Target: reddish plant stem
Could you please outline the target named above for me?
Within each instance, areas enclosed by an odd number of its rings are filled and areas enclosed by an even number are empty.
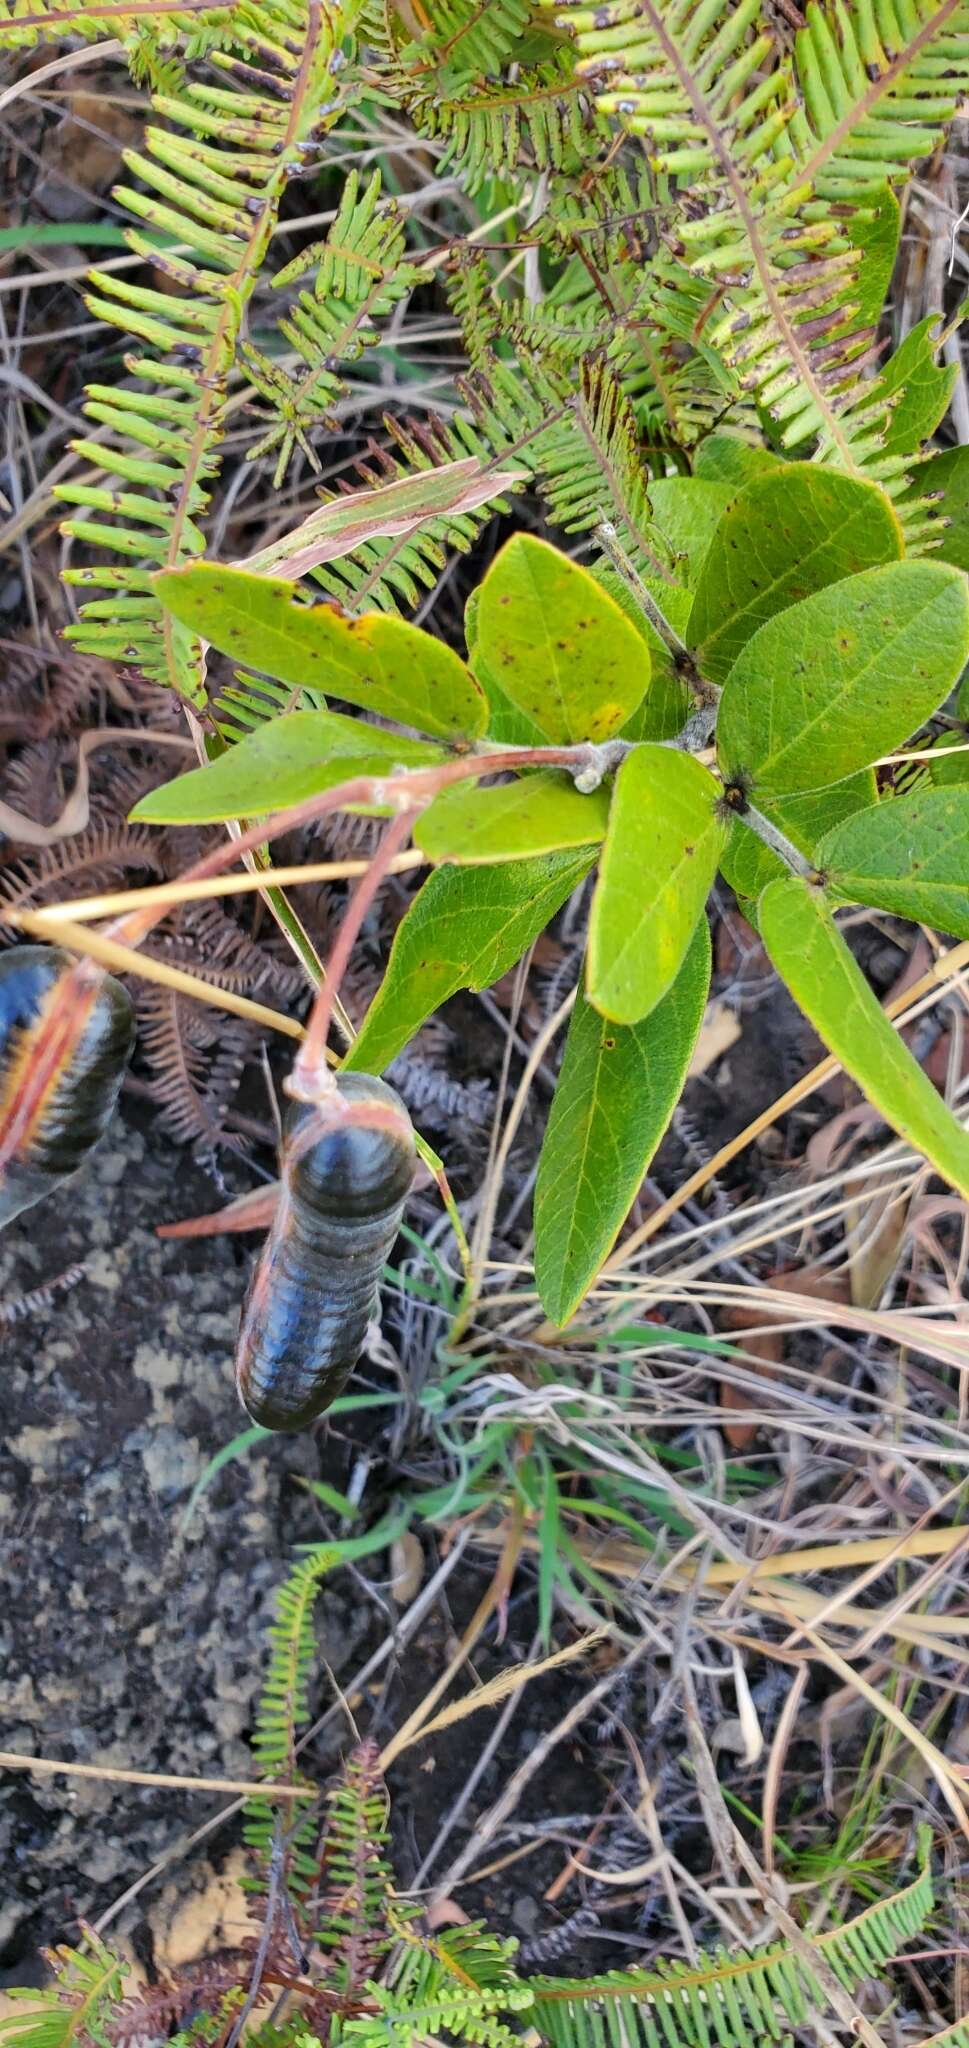
[[[325,1058],[334,1002],[364,920],[394,857],[411,833],[415,811],[409,807],[400,810],[387,827],[368,867],[354,888],[325,969],[322,983],[317,993],[305,1036],[298,1050],[292,1071],[285,1085],[288,1093],[298,1100],[317,1101],[331,1083]]]
[[[594,768],[604,749],[582,745],[557,748],[513,748],[445,761],[431,768],[395,773],[385,778],[361,774],[272,815],[215,849],[187,870],[182,880],[204,879],[221,872],[236,860],[284,833],[314,822],[333,811],[362,805],[420,810],[443,789],[460,780],[540,765],[580,770],[585,763]],[[108,927],[108,936],[124,944],[137,945],[167,912],[167,905],[146,911],[131,911]]]

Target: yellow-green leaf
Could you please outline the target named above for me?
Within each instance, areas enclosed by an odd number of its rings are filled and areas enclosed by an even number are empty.
[[[161,824],[205,823],[265,815],[288,807],[359,774],[387,775],[395,770],[433,766],[445,758],[444,750],[329,711],[304,711],[277,716],[206,765],[183,775],[144,796],[130,813],[135,820]]]
[[[549,544],[519,533],[500,552],[481,585],[476,612],[476,652],[506,698],[554,744],[600,741],[615,734],[636,708],[650,680],[650,653],[639,634],[591,574]]]
[[[771,882],[757,905],[759,930],[771,960],[825,1043],[891,1126],[930,1161],[955,1188],[969,1197],[969,1135],[949,1110],[890,1023],[844,941],[821,894],[797,877]]]
[[[648,647],[650,658],[650,678],[642,699],[617,736],[632,741],[671,739],[682,729],[690,710],[690,699],[670,649],[647,618],[629,587],[608,562],[597,563],[592,574],[618,605]],[[667,583],[656,576],[642,579],[673,632],[685,641],[687,623],[692,605],[692,593],[679,583]]]
[[[969,599],[965,575],[941,563],[921,560],[892,563],[832,584],[763,625],[742,650],[724,686],[717,726],[718,752],[725,781],[749,786],[755,798],[817,788],[843,779],[902,744],[943,702],[969,655]]]
[[[691,476],[662,478],[651,481],[649,489],[650,504],[654,524],[678,563],[678,572],[691,588],[695,588],[720,522],[730,504],[733,493],[729,483]]]
[[[673,985],[648,1016],[630,1028],[607,1020],[580,993],[573,1014],[539,1162],[534,1204],[536,1282],[546,1314],[561,1327],[572,1317],[613,1245],[680,1096],[702,1019],[710,980],[710,939],[705,918],[697,927]]]
[[[283,682],[316,687],[330,695],[438,738],[473,738],[485,732],[488,700],[465,664],[448,646],[406,621],[374,612],[348,619],[333,603],[307,603],[300,584],[210,562],[158,574],[154,585],[166,609],[228,656]]]
[[[764,623],[820,589],[872,566],[899,559],[904,551],[900,525],[882,489],[811,464],[785,464],[752,481],[734,497],[719,524],[703,564],[690,621],[690,639],[701,673],[710,680],[723,682],[744,645]]]
[[[502,786],[483,789],[466,783],[442,792],[421,816],[414,829],[414,841],[434,863],[489,864],[603,841],[608,820],[610,791],[604,785],[589,795],[581,795],[568,775],[543,770]]]
[[[727,827],[720,814],[718,785],[707,769],[693,757],[669,747],[647,743],[633,749],[619,769],[590,920],[587,985],[589,1000],[603,1015],[623,1024],[635,1024],[650,1013],[675,980],[704,907],[726,839]]]
[[[842,900],[866,904],[933,925],[959,938],[969,938],[969,786],[923,787],[907,796],[890,798],[845,820],[822,838],[816,854],[830,893]]]

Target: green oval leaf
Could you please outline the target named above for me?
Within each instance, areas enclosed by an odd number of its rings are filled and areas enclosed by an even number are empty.
[[[726,838],[727,826],[719,815],[717,782],[697,760],[674,749],[646,743],[629,753],[619,769],[590,920],[588,964],[588,999],[604,1016],[624,1024],[635,1024],[655,1007],[675,979],[704,908]]]
[[[927,923],[960,938],[969,938],[969,786],[928,787],[903,797],[891,798],[842,822],[821,840],[817,856],[830,892],[842,900],[866,904]]]
[[[444,750],[326,710],[288,713],[270,721],[206,765],[186,773],[143,797],[131,812],[132,819],[161,824],[209,823],[244,817],[257,817],[281,810],[359,774],[385,775],[393,770],[432,766],[445,758]]]
[[[395,935],[384,980],[344,1065],[379,1074],[406,1044],[427,1017],[460,988],[480,990],[494,983],[515,963],[588,872],[594,855],[585,850],[555,854],[488,868],[441,867],[429,877],[409,908]]]
[[[947,411],[958,374],[958,365],[939,365],[936,360],[941,344],[941,318],[934,312],[911,330],[890,358],[871,390],[873,406],[887,398],[895,398],[882,446],[886,454],[912,456],[928,441]]]
[[[501,550],[481,585],[476,613],[476,650],[506,698],[555,745],[602,740],[616,733],[638,705],[650,679],[649,652],[633,626],[589,572],[543,541],[519,533]]]
[[[608,819],[610,792],[605,785],[588,795],[581,795],[568,775],[542,770],[493,789],[461,784],[437,796],[415,825],[414,840],[431,861],[482,864],[517,859],[571,847],[597,845],[604,838]]]
[[[647,1018],[628,1028],[605,1019],[579,992],[539,1161],[534,1204],[536,1282],[546,1314],[561,1327],[571,1319],[613,1245],[680,1096],[703,1017],[710,979],[711,953],[708,927],[704,918],[697,927],[675,981]]]
[[[756,803],[763,795],[814,789],[845,778],[902,743],[943,702],[969,654],[969,600],[965,576],[941,563],[907,560],[863,572],[819,592],[764,625],[746,645],[731,670],[721,700],[717,732],[720,765],[726,782],[750,782]]]
[[[639,607],[631,590],[608,562],[597,563],[592,572],[649,647],[650,677],[642,699],[617,736],[634,742],[673,738],[682,729],[691,707],[688,691],[676,668],[672,652]],[[657,577],[643,577],[643,582],[671,628],[683,640],[692,604],[692,593],[680,584],[664,582]]]
[[[485,659],[478,639],[478,622],[481,586],[477,586],[470,594],[465,609],[464,622],[469,664],[488,700],[489,709],[488,736],[506,746],[541,746],[547,744],[545,732],[510,701]]]
[[[770,883],[757,905],[759,929],[770,958],[821,1037],[890,1125],[936,1167],[943,1177],[964,1194],[969,1196],[969,1136],[946,1106],[889,1021],[852,956],[819,892],[796,877]]]
[[[349,619],[332,603],[307,604],[300,584],[211,562],[157,574],[153,583],[164,605],[175,617],[230,657],[283,682],[317,687],[352,704],[439,738],[474,738],[485,731],[488,701],[468,669],[452,649],[407,621],[375,612]]]
[[[899,559],[904,552],[901,527],[881,488],[811,465],[785,464],[752,481],[734,497],[719,524],[703,564],[690,621],[690,637],[702,675],[713,681],[724,681],[743,647],[764,623],[820,589],[871,566]]]
[[[707,436],[697,448],[693,465],[693,474],[703,480],[730,484],[735,492],[763,476],[770,474],[781,466],[782,459],[763,446],[749,441],[737,431],[726,429]]]

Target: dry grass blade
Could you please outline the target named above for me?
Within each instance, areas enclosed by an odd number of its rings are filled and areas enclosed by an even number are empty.
[[[402,1743],[396,1739],[389,1747],[395,1758],[415,1743],[443,1730],[479,1711],[500,1704],[534,1679],[583,1657],[605,1640],[606,1630],[598,1629],[542,1659],[505,1670],[464,1698],[453,1703],[432,1719],[426,1722]]]
[[[225,1792],[285,1801],[315,1799],[317,1795],[314,1787],[213,1778],[201,1778],[172,1774],[131,1771],[110,1766],[89,1765],[4,1751],[0,1753],[0,1769],[27,1770],[44,1775],[63,1775],[117,1784],[146,1786],[161,1789]]]
[[[211,880],[177,881],[62,903],[40,905],[34,914],[38,920],[56,922],[64,916],[79,924],[140,910],[174,907],[187,903],[264,891],[270,883],[277,888],[356,878],[368,872],[370,861],[362,859],[301,864],[275,868],[267,873],[228,874]],[[394,856],[387,869],[392,875],[407,872],[426,864],[425,856],[416,849],[409,849]]]

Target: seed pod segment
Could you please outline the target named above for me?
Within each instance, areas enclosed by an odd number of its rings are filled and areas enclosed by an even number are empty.
[[[0,1227],[37,1202],[78,1169],[103,1134],[113,1112],[134,1043],[134,1022],[131,1002],[121,983],[89,962],[79,963],[62,948],[27,944],[0,956]]]
[[[243,1312],[237,1356],[237,1383],[243,1404],[254,1421],[272,1430],[297,1431],[314,1422],[340,1393],[360,1355],[368,1324],[376,1310],[380,1272],[397,1235],[416,1162],[413,1128],[406,1108],[393,1088],[376,1077],[354,1072],[339,1074],[318,1103],[295,1102],[284,1120],[281,1196],[273,1228],[256,1266]]]

